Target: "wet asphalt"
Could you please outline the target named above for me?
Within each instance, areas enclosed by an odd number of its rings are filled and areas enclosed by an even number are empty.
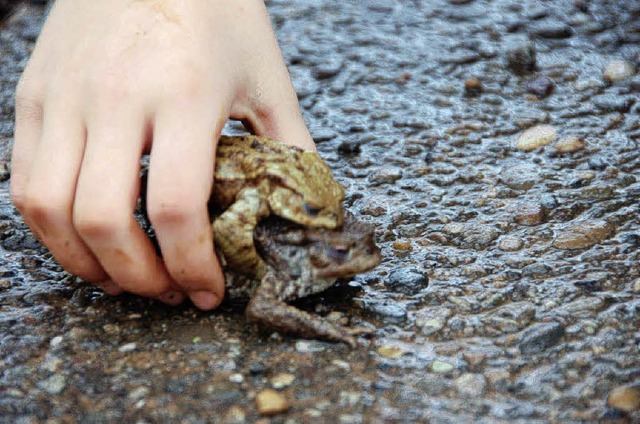
[[[261,332],[244,319],[243,304],[227,302],[216,311],[203,313],[188,305],[176,308],[128,295],[110,297],[64,273],[29,232],[9,200],[9,152],[13,138],[13,91],[41,26],[45,7],[35,2],[26,5],[0,26],[0,421],[27,423],[107,422],[264,423],[332,422],[349,423],[416,422],[640,422],[640,5],[631,1],[394,0],[357,2],[271,0],[267,4],[307,122],[321,153],[347,191],[346,206],[361,219],[374,224],[384,263],[374,271],[343,282],[328,291],[297,303],[303,309],[375,330],[375,336],[361,349]],[[228,124],[227,133],[242,131],[238,124]]]

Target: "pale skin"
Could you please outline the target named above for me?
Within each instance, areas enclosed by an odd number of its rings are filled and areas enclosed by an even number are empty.
[[[180,304],[187,295],[199,309],[214,309],[224,297],[223,273],[215,255],[206,205],[213,187],[214,160],[217,140],[227,118],[243,120],[254,133],[312,150],[316,148],[301,116],[296,96],[262,0],[58,0],[50,13],[16,91],[16,120],[11,183],[12,199],[32,231],[66,270],[114,295],[124,291],[161,300],[170,304]],[[151,243],[132,215],[139,192],[139,160],[144,153],[151,153],[146,207],[160,244],[162,259],[157,256]]]

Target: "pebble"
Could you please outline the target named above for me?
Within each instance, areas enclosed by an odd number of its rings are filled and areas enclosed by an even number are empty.
[[[335,359],[330,362],[333,364],[333,365],[345,371],[350,371],[351,369],[351,365],[346,361],[338,359]]]
[[[454,369],[454,365],[447,362],[442,361],[438,360],[434,360],[431,366],[432,371],[436,373],[441,373],[439,374],[447,373],[453,370]]]
[[[531,32],[537,36],[544,38],[553,39],[557,39],[568,38],[572,36],[574,32],[572,27],[564,23],[557,21],[547,21],[532,25]]]
[[[323,80],[335,77],[337,75],[344,69],[344,65],[342,61],[336,58],[334,59],[330,59],[314,68],[312,72],[314,77],[318,80]]]
[[[149,388],[144,386],[141,386],[131,390],[127,395],[127,398],[134,400],[138,400],[144,398],[149,394],[150,390]]]
[[[539,179],[539,169],[538,167],[528,163],[509,163],[501,169],[500,176],[501,182],[511,189],[518,190],[528,190],[532,188]]]
[[[298,340],[295,345],[297,352],[302,353],[312,353],[321,352],[326,350],[326,346],[322,343],[318,341],[312,340]]]
[[[553,142],[557,135],[557,130],[553,125],[541,124],[530,128],[521,133],[516,142],[516,147],[521,150],[527,151],[531,151],[543,146],[545,146]]]
[[[343,407],[346,406],[352,407],[358,405],[363,397],[363,393],[354,391],[341,391],[339,395],[339,405]],[[357,421],[360,422],[362,421]]]
[[[130,352],[134,351],[137,347],[137,345],[135,342],[131,342],[123,345],[118,348],[118,351],[123,353]]]
[[[513,252],[522,249],[524,242],[520,237],[512,236],[506,236],[499,240],[499,249],[503,251]]]
[[[546,97],[550,95],[554,92],[555,86],[553,79],[543,76],[535,79],[527,83],[526,88],[527,92],[531,93],[535,95],[540,98]]]
[[[2,162],[4,163],[0,163],[0,182],[4,182],[7,181],[10,177],[10,171],[7,163]]]
[[[477,77],[473,77],[465,80],[464,86],[465,94],[470,97],[479,95],[483,91],[483,87],[481,82]]]
[[[235,373],[231,375],[230,375],[228,379],[230,382],[240,384],[244,382],[245,381],[244,376],[240,373]]]
[[[50,346],[53,348],[55,348],[61,344],[63,340],[63,337],[61,336],[54,336],[50,341]]]
[[[415,268],[400,268],[390,273],[388,278],[386,284],[392,290],[409,295],[415,295],[428,286],[429,281],[427,275],[419,271]]]
[[[542,205],[536,202],[523,202],[518,204],[515,210],[514,216],[517,223],[521,225],[530,226],[535,226],[541,224],[544,220],[546,212]]]
[[[392,345],[384,345],[377,348],[377,353],[384,357],[393,359],[398,358],[406,354],[407,352],[406,350],[400,347]]]
[[[341,142],[337,149],[340,154],[347,156],[354,155],[358,155],[361,151],[361,147],[360,143],[350,140],[346,140]]]
[[[446,224],[443,228],[443,232],[450,235],[458,235],[462,234],[465,230],[465,225],[461,223],[454,222]]]
[[[313,131],[313,138],[316,143],[319,143],[329,141],[337,137],[337,133],[334,131],[330,129],[326,128],[320,128],[318,129]]]
[[[62,365],[64,361],[62,359],[50,354],[47,354],[44,361],[41,366],[45,369],[51,372],[55,372],[59,370]]]
[[[416,325],[424,330],[429,333],[436,332],[440,330],[444,327],[445,323],[443,320],[437,319],[426,319],[428,320],[424,320],[420,321],[416,320]]]
[[[557,343],[565,334],[565,327],[559,323],[555,322],[550,322],[533,325],[523,332],[518,343],[518,346],[522,354],[536,354],[544,351]]]
[[[285,412],[289,409],[289,404],[285,396],[278,392],[272,389],[264,389],[256,397],[256,404],[259,414],[268,416],[275,415]]]
[[[410,240],[395,240],[393,244],[393,248],[396,250],[401,251],[412,251],[413,247]]]
[[[569,187],[573,188],[577,188],[582,187],[589,184],[593,180],[594,180],[596,176],[595,172],[588,170],[584,170],[586,171],[581,171],[577,174],[575,179],[571,180]]]
[[[465,232],[462,235],[462,241],[466,244],[478,249],[482,249],[486,247],[500,235],[498,231],[493,227],[489,225],[468,225]]]
[[[272,387],[275,389],[280,390],[291,385],[295,380],[295,375],[288,373],[280,373],[271,378],[270,382]]]
[[[51,395],[56,395],[61,393],[64,389],[66,385],[66,380],[64,376],[60,374],[55,374],[50,377],[37,383],[38,387],[46,392]]]
[[[467,397],[473,398],[477,398],[481,396],[484,392],[487,384],[486,378],[480,374],[467,373],[462,375],[455,380],[454,384],[459,393]]]
[[[376,300],[363,302],[363,308],[370,313],[377,316],[386,321],[402,321],[406,319],[407,315],[407,306],[399,302],[385,299],[381,300]]]
[[[557,153],[562,153],[560,154],[569,153],[574,153],[581,150],[585,148],[585,143],[583,139],[579,137],[575,136],[567,136],[559,139],[553,146]]]
[[[557,236],[552,245],[557,248],[566,250],[571,249],[577,249],[590,247],[599,243],[608,238],[614,232],[614,226],[605,221],[599,220],[586,220],[571,224],[560,231]]]
[[[633,293],[638,294],[640,294],[640,278],[637,278],[633,283],[632,289]]]
[[[612,113],[610,112],[628,113],[631,109],[633,105],[637,102],[637,98],[634,96],[625,96],[617,94],[612,94],[603,94],[591,97],[591,103],[603,112]]]
[[[388,208],[384,201],[378,198],[372,196],[367,198],[363,199],[361,204],[360,211],[361,214],[366,215],[377,217],[386,215],[388,212]]]
[[[607,399],[607,406],[627,412],[631,412],[640,410],[640,386],[618,386],[611,391]]]
[[[393,184],[403,176],[402,169],[396,167],[388,166],[384,166],[371,174],[368,180],[372,184],[376,185],[387,184]]]
[[[235,405],[230,407],[224,416],[222,422],[225,424],[246,424],[246,414],[244,410],[238,406]]]
[[[635,72],[633,66],[628,62],[624,60],[614,60],[605,66],[603,73],[605,81],[610,82],[616,82],[624,80],[629,78],[634,75]]]
[[[535,45],[525,36],[516,35],[506,39],[506,57],[507,67],[516,74],[526,74],[536,69],[536,52]]]

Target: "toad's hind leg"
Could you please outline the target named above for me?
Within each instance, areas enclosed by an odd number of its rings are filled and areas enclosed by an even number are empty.
[[[276,293],[279,282],[274,274],[270,270],[263,279],[261,284],[256,290],[247,307],[246,312],[249,319],[258,323],[269,329],[275,330],[305,338],[315,338],[343,342],[352,347],[357,346],[357,341],[350,330],[332,323],[321,317],[313,315],[292,306],[279,299]]]
[[[261,277],[265,271],[265,265],[255,249],[253,234],[254,230],[260,219],[268,215],[269,211],[267,205],[261,198],[259,190],[255,188],[246,188],[239,192],[236,201],[212,223],[216,246],[223,255],[227,266],[237,272]]]

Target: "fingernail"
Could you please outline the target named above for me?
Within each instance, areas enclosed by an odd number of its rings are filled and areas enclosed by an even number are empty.
[[[176,291],[170,291],[164,293],[158,297],[159,300],[167,304],[174,306],[176,306],[180,304],[184,301],[184,294]]]
[[[214,293],[207,291],[198,291],[189,293],[189,296],[194,305],[198,308],[202,310],[210,310],[215,308],[220,303],[220,299]]]
[[[96,286],[97,286],[103,290],[103,292],[109,295],[118,295],[122,293],[123,291],[117,284],[110,280],[106,280],[96,284]]]

